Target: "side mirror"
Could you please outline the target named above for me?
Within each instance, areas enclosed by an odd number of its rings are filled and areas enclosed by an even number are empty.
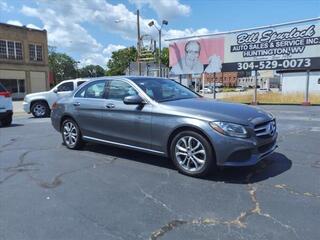
[[[53,90],[54,93],[58,93],[58,89],[57,88]]]
[[[140,105],[145,104],[145,102],[139,95],[135,95],[133,96],[129,96],[125,97],[123,101],[125,103],[123,104],[132,105]]]

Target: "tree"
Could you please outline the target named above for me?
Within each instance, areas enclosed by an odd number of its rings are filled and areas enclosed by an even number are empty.
[[[136,61],[137,55],[137,51],[135,47],[129,47],[127,48],[121,49],[117,51],[112,52],[112,55],[110,59],[107,64],[108,70],[107,69],[107,74],[108,76],[117,75],[124,75],[126,69],[132,61]]]
[[[49,67],[50,69],[53,73],[55,81],[55,83],[68,79],[76,78],[77,77],[77,73],[76,66],[77,62],[71,57],[64,53],[57,53],[55,47],[49,47]]]
[[[166,47],[162,49],[161,54],[161,63],[165,65],[167,67],[169,67],[169,49]]]
[[[79,70],[79,77],[83,77],[81,78],[88,77],[98,77],[103,76],[105,75],[105,71],[101,66],[97,65],[88,65],[80,69]]]

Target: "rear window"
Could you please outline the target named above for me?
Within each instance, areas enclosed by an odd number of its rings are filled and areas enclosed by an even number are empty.
[[[4,86],[0,83],[0,92],[6,92],[7,91]]]

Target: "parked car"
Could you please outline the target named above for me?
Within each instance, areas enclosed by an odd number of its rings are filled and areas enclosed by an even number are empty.
[[[58,99],[68,95],[88,79],[73,79],[71,80],[67,80],[63,81],[57,85],[49,91],[27,94],[24,99],[23,106],[24,111],[28,113],[32,113],[34,117],[38,118],[50,116],[51,107],[53,103],[57,101]]]
[[[51,116],[52,125],[57,131],[61,132],[63,141],[66,147],[70,149],[79,149],[87,142],[101,143],[170,157],[180,172],[193,176],[204,176],[217,166],[246,166],[253,165],[273,152],[277,147],[276,143],[277,135],[275,118],[270,114],[260,109],[242,104],[235,104],[216,101],[204,98],[173,80],[162,78],[140,77],[131,77],[105,77],[92,80],[84,84],[70,96],[61,99],[53,105]]]
[[[257,91],[261,93],[265,93],[270,92],[270,89],[264,88],[258,88]]]
[[[10,126],[12,122],[13,111],[13,107],[11,93],[8,91],[7,91],[5,87],[0,83],[0,121],[2,126]]]
[[[214,93],[212,92],[214,91],[209,88],[206,88],[206,87],[202,89],[201,88],[200,93],[201,93],[205,92],[203,93],[208,94]]]
[[[235,90],[237,92],[242,92],[246,90],[246,88],[242,86],[237,86]]]

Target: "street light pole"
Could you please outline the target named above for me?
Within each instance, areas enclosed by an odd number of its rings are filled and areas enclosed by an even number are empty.
[[[141,76],[141,72],[140,55],[140,37],[141,39],[140,34],[140,23],[139,10],[137,10],[137,61],[138,75]],[[129,67],[130,69],[130,66]]]
[[[159,30],[159,55],[158,59],[159,69],[159,76],[162,77],[162,73],[161,60],[161,27]]]
[[[168,25],[168,21],[166,20],[162,20],[162,23],[159,29],[154,23],[154,21],[152,21],[148,23],[149,27],[155,26],[154,27],[158,30],[159,38],[159,49],[158,53],[159,53],[158,59],[159,69],[159,74],[160,78],[162,76],[161,59],[161,41],[162,29],[163,25]]]

